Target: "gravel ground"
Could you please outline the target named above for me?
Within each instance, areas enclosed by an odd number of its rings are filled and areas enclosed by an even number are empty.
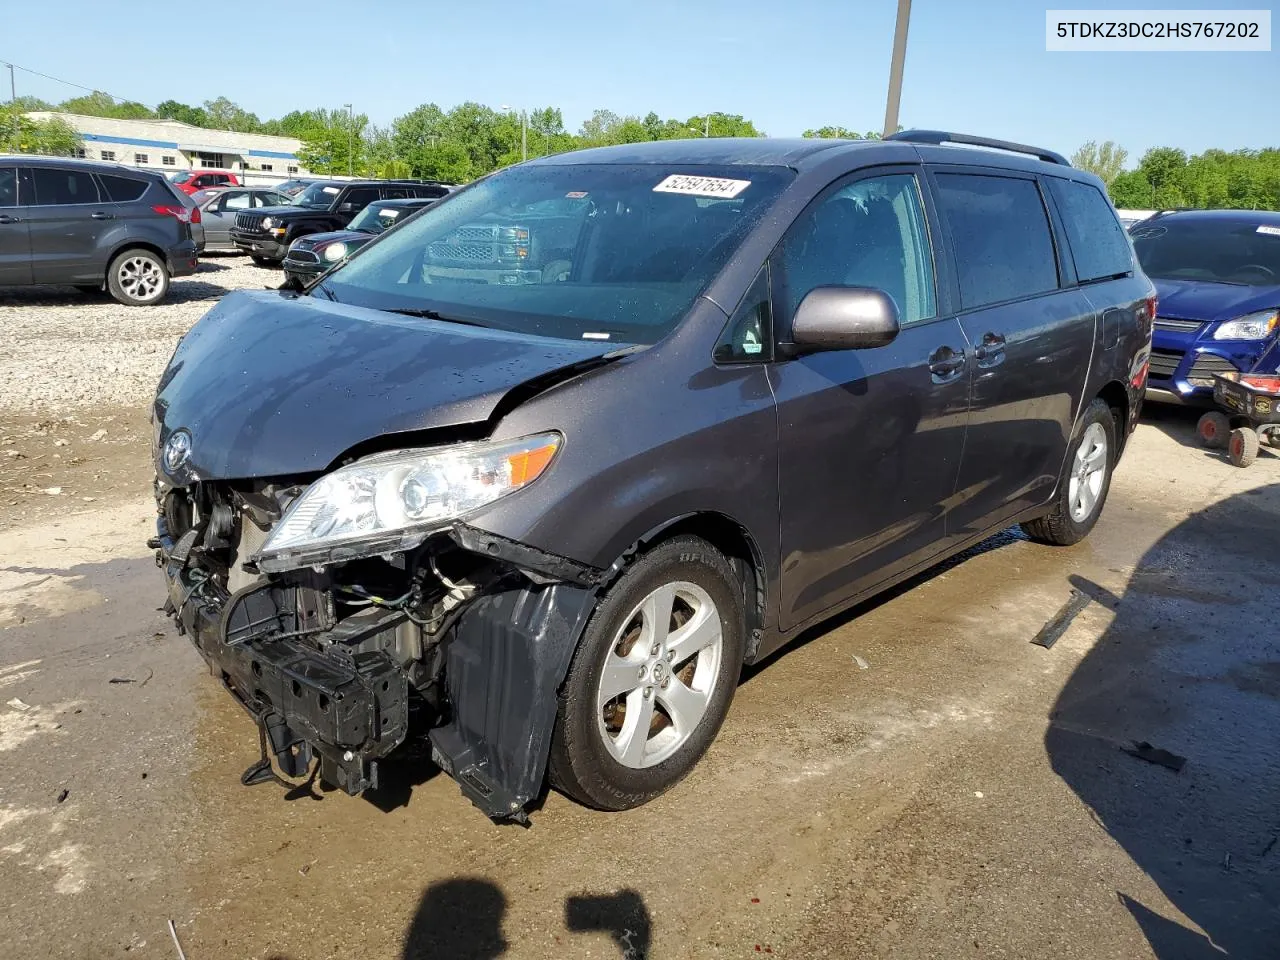
[[[247,257],[224,256],[203,260],[196,275],[174,280],[167,299],[159,306],[138,308],[119,305],[105,295],[86,295],[67,287],[25,287],[0,290],[0,328],[7,347],[0,355],[0,414],[74,414],[93,407],[142,407],[152,398],[157,381],[180,336],[231,289],[275,287],[283,281],[280,271],[254,267]]]

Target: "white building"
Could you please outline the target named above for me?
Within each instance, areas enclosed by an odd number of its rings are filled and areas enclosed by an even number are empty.
[[[62,119],[76,130],[84,144],[78,155],[90,159],[118,162],[130,166],[152,168],[167,172],[193,168],[229,170],[248,182],[274,182],[309,173],[296,156],[302,142],[294,138],[204,128],[169,119],[128,120],[39,111],[26,114],[34,120]]]

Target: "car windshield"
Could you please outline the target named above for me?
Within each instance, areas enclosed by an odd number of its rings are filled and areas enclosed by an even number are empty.
[[[671,330],[794,176],[788,168],[747,166],[550,164],[518,167],[493,175],[436,204],[329,276],[322,291],[341,301],[385,310],[418,311],[484,326],[560,338],[654,344]]]
[[[313,183],[301,191],[292,201],[294,205],[316,209],[326,209],[330,207],[341,190],[339,185],[328,183]]]
[[[386,205],[374,203],[369,205],[355,217],[349,225],[349,229],[374,234],[379,234],[414,212],[414,209],[393,205]]]
[[[168,178],[171,183],[178,184],[182,184],[187,182],[192,179],[193,174],[189,171],[182,171],[171,174]]]
[[[1153,279],[1208,281],[1253,286],[1280,285],[1280,223],[1260,223],[1231,219],[1190,217],[1162,219],[1137,226],[1131,234],[1137,255],[1145,273]]]

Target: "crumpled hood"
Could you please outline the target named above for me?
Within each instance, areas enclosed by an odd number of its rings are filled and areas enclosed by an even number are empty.
[[[485,421],[508,390],[542,375],[619,350],[620,344],[555,340],[403,316],[306,297],[288,298],[276,292],[238,292],[228,295],[184,336],[162,377],[154,403],[156,467],[174,483],[185,484],[195,479],[241,479],[322,471],[355,444],[389,434]],[[185,467],[170,474],[164,470],[159,454],[171,434],[181,428],[190,433],[190,453]]]
[[[1257,311],[1280,306],[1280,285],[1263,287],[1198,281],[1155,279],[1154,283],[1158,297],[1157,314],[1166,317],[1207,322],[1235,318]]]

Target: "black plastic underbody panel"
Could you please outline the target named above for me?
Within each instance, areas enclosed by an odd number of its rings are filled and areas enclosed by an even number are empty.
[[[557,709],[557,696],[579,638],[594,607],[596,591],[590,588],[563,583],[512,589],[478,598],[461,616],[447,645],[445,668],[449,701],[453,707],[451,722],[430,732],[435,760],[458,781],[464,794],[491,818],[524,819],[524,807],[541,791]]]

